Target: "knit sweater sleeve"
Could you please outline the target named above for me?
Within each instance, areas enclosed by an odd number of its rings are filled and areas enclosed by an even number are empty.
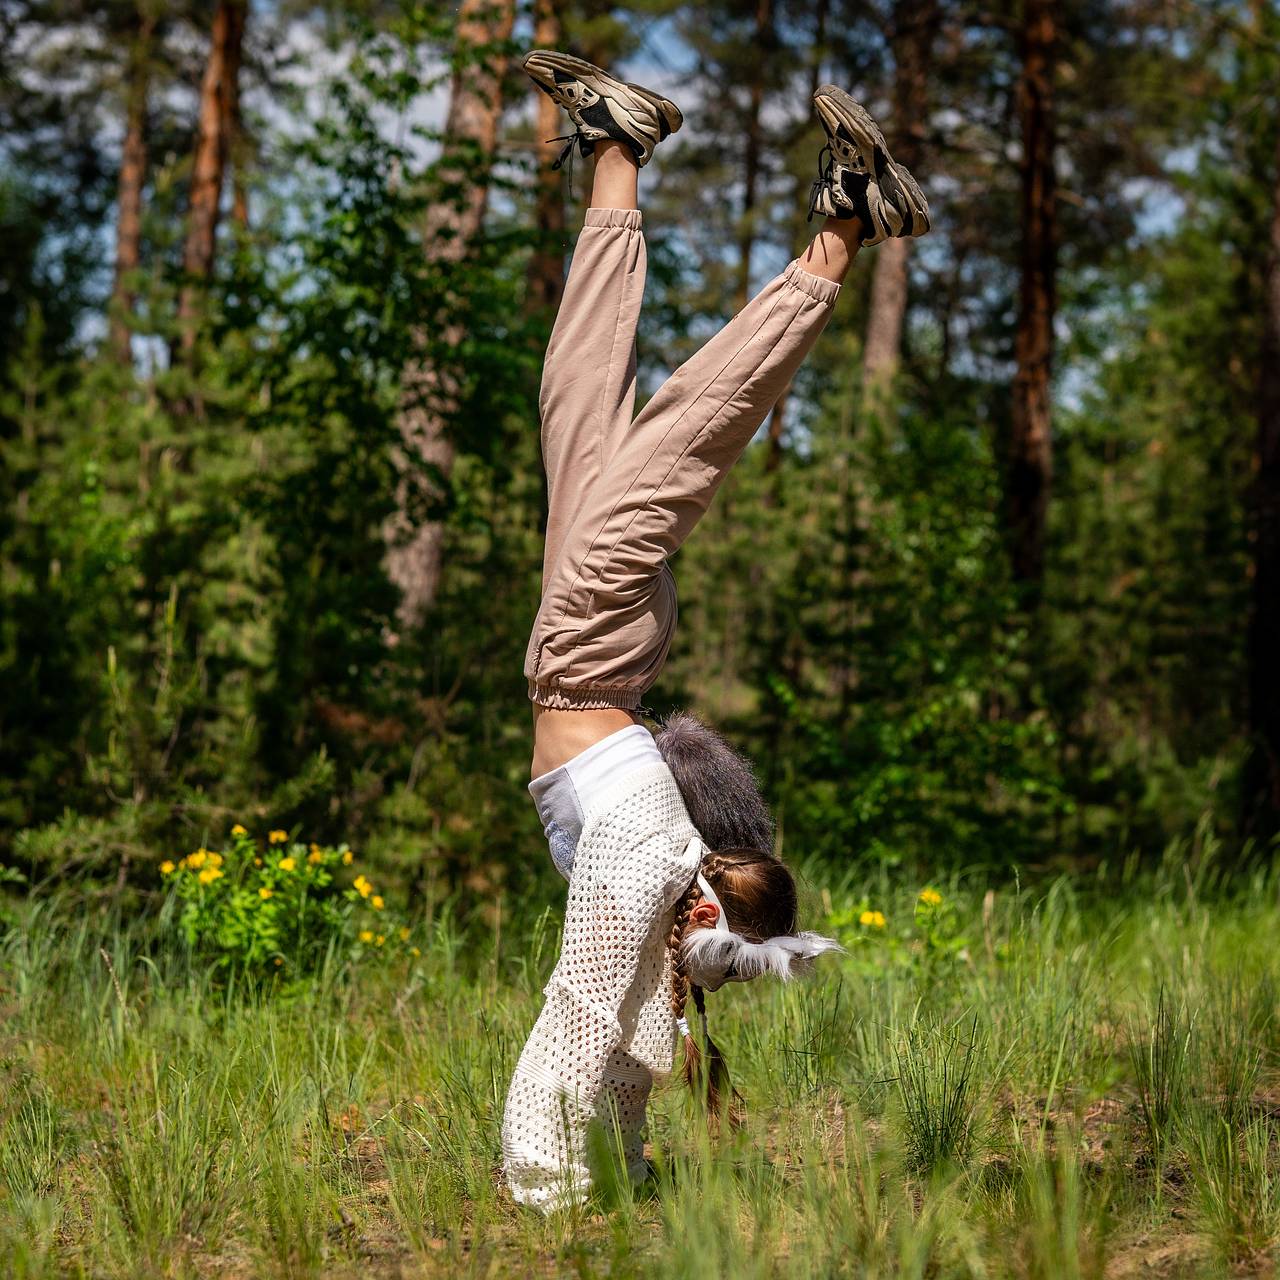
[[[503,1128],[504,1165],[508,1184],[516,1200],[550,1210],[581,1195],[590,1184],[587,1131],[596,1118],[621,1129],[625,1158],[634,1163],[652,1066],[634,1055],[636,1022],[661,994],[654,974],[665,972],[665,936],[674,906],[696,869],[698,853],[691,824],[666,766],[651,766],[629,777],[585,824],[570,880],[561,956],[544,991],[546,1002],[520,1057],[506,1103]],[[670,1056],[671,1024],[666,1014],[666,1055]]]

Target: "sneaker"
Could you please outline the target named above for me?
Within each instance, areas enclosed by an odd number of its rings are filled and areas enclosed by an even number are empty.
[[[611,139],[631,146],[641,167],[649,161],[656,144],[680,128],[683,120],[680,110],[669,100],[642,86],[621,82],[591,63],[554,50],[534,50],[524,56],[521,64],[540,89],[568,112],[576,133],[566,136],[567,144],[553,167],[559,169],[577,143],[582,157],[589,155],[598,141]]]
[[[814,182],[810,200],[809,219],[816,213],[840,219],[858,218],[866,236],[861,243],[867,247],[892,237],[922,236],[931,228],[927,201],[908,169],[891,160],[882,132],[868,112],[842,89],[828,83],[814,93],[814,103],[828,140],[819,156],[819,177]]]

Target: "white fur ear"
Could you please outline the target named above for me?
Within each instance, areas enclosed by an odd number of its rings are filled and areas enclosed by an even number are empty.
[[[768,974],[785,981],[809,972],[816,957],[826,952],[844,950],[835,940],[811,933],[778,936],[759,943],[749,942],[739,934],[703,928],[691,931],[685,941],[686,968],[691,982],[712,992],[728,981],[744,981]]]

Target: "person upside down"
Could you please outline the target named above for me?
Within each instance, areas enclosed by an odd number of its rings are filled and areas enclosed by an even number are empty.
[[[723,1060],[706,1033],[704,992],[769,973],[787,980],[837,943],[798,929],[796,886],[790,870],[774,854],[771,822],[748,763],[691,716],[674,716],[654,736],[639,718],[640,703],[662,670],[676,622],[676,592],[667,560],[683,543],[828,322],[850,264],[860,247],[929,230],[928,204],[911,175],[892,160],[876,122],[851,97],[831,84],[816,90],[813,103],[826,134],[808,210],[825,218],[810,246],[665,383],[636,417],[635,335],[645,282],[645,245],[637,203],[638,171],[683,120],[672,101],[562,52],[535,49],[521,64],[540,89],[567,110],[574,127],[557,167],[574,148],[594,159],[591,198],[545,358],[540,401],[542,445],[549,495],[542,596],[524,663],[535,718],[531,788],[557,869],[569,881],[562,952],[545,990],[545,1003],[517,1064],[506,1101],[502,1135],[504,1176],[515,1201],[550,1211],[582,1199],[592,1184],[586,1137],[593,1123],[617,1136],[630,1178],[644,1179],[643,1128],[651,1085],[671,1072],[676,1035],[683,1040],[688,1081],[705,1080],[712,1112],[731,1101]],[[702,1018],[706,1064],[685,1016],[690,997]]]

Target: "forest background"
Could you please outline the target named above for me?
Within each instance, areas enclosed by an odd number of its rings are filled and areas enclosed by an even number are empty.
[[[587,185],[550,169],[566,126],[517,69],[530,45],[563,47],[670,92],[687,123],[641,175],[651,272],[640,349],[644,395],[800,247],[820,134],[808,100],[824,80],[845,86],[877,115],[931,197],[934,232],[860,254],[828,332],[675,564],[683,609],[674,652],[650,705],[695,708],[758,763],[786,854],[823,862],[1007,870],[1144,858],[1200,832],[1242,861],[1268,852],[1280,824],[1280,12],[1269,0],[795,0],[420,4],[7,0],[0,4],[0,860],[35,884],[83,875],[113,891],[156,884],[162,858],[224,838],[236,821],[355,844],[413,904],[549,895],[553,877],[525,791],[530,736],[521,657],[536,603],[545,497],[538,450],[538,372]]]

